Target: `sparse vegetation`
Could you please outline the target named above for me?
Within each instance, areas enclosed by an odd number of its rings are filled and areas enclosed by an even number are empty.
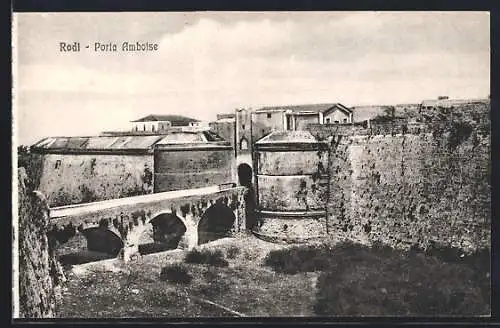
[[[22,167],[24,168],[28,178],[25,182],[26,184],[27,190],[36,190],[39,186],[42,170],[42,157],[38,154],[33,153],[30,147],[20,145],[17,149],[18,167]]]
[[[215,268],[209,267],[203,274],[204,281],[200,287],[199,290],[201,294],[207,297],[213,298],[222,294],[226,292],[230,289],[230,286],[226,279],[221,279],[220,274]]]
[[[228,261],[224,257],[223,252],[219,250],[201,249],[203,250],[193,249],[187,253],[185,259],[185,263],[201,264],[205,264],[220,267],[226,267],[229,265]]]
[[[174,263],[176,264],[169,265],[162,268],[160,274],[160,280],[172,282],[177,283],[188,284],[192,281],[193,277],[189,274],[188,270],[185,266],[180,263]]]
[[[168,308],[173,306],[177,303],[182,301],[182,299],[179,295],[174,292],[170,292],[166,293],[161,290],[155,290],[150,293],[146,294],[145,299],[146,303],[151,307],[159,307]]]
[[[481,286],[473,269],[463,264],[445,262],[438,257],[417,252],[403,252],[379,245],[370,248],[357,245],[345,246],[333,249],[330,255],[330,264],[318,279],[317,298],[314,308],[316,315],[406,315],[417,316],[476,315],[489,313],[489,302],[485,300]],[[485,277],[488,272],[482,271]]]
[[[136,262],[126,263],[126,273],[91,273],[92,277],[70,280],[72,295],[65,293],[62,312],[64,316],[104,317],[143,316],[195,317],[228,315],[213,306],[198,302],[192,302],[196,297],[213,302],[249,316],[290,316],[409,315],[413,316],[432,315],[480,315],[490,313],[489,286],[489,251],[480,251],[474,254],[464,255],[452,248],[435,245],[426,250],[413,249],[408,252],[398,251],[380,244],[369,247],[349,242],[333,245],[278,246],[248,238],[217,246],[219,248],[201,246],[195,251],[165,255],[147,255]],[[199,265],[213,262],[210,257],[224,259],[222,254],[229,254],[231,249],[238,249],[242,252],[231,261],[232,266]],[[157,271],[162,271],[160,279],[174,283],[158,284]],[[255,256],[244,256],[251,253]]]
[[[282,250],[270,252],[264,261],[264,265],[271,266],[275,271],[290,274],[304,272],[321,271],[317,286],[317,297],[314,307],[315,313],[319,315],[338,315],[342,316],[359,315],[408,315],[419,316],[442,315],[461,315],[488,314],[490,293],[489,288],[489,252],[481,251],[467,256],[458,250],[450,247],[432,247],[425,251],[413,249],[409,252],[398,251],[378,243],[370,247],[346,242],[331,248],[325,245],[315,246],[297,246]]]
[[[227,251],[227,258],[232,259],[236,258],[237,255],[239,255],[241,251],[240,248],[233,245],[234,246],[229,247]]]
[[[327,246],[323,245],[319,246],[294,246],[283,250],[271,251],[264,260],[264,264],[273,268],[276,272],[280,272],[290,274],[294,274],[300,272],[311,272],[324,269],[328,264],[328,258],[329,250]]]

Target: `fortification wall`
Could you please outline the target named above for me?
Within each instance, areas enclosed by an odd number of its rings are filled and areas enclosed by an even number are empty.
[[[30,190],[26,183],[28,178],[24,168],[20,168],[18,178],[18,215],[19,219],[18,223],[19,239],[14,241],[19,243],[19,252],[13,256],[19,256],[19,281],[13,281],[19,284],[19,292],[18,299],[13,301],[15,305],[18,301],[19,316],[23,318],[41,318],[54,317],[56,308],[56,294],[54,288],[60,278],[60,268],[54,256],[47,234],[47,229],[49,224],[48,205],[42,196]]]
[[[153,155],[77,154],[44,154],[42,173],[40,180],[39,190],[46,196],[50,207],[124,197],[151,193],[153,189],[152,173],[153,169]]]
[[[194,149],[181,151],[156,150],[154,164],[154,188],[155,192],[189,189],[229,183],[236,181],[235,172],[235,157],[232,149],[216,150],[200,150]]]
[[[490,147],[489,136],[476,129],[464,134],[459,126],[451,125],[434,133],[424,132],[412,134],[336,136],[332,145],[330,157],[330,191],[327,209],[328,215],[328,229],[331,234],[336,234],[365,243],[377,241],[397,247],[407,247],[411,245],[418,245],[425,248],[431,243],[435,243],[468,249],[490,246],[491,215],[490,210]]]

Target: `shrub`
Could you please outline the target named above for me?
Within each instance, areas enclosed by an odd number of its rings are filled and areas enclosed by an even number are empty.
[[[240,248],[235,246],[231,246],[227,251],[227,257],[231,259],[233,259],[241,252]]]
[[[194,249],[187,253],[185,259],[185,263],[201,264],[205,264],[220,267],[227,267],[229,264],[227,260],[225,260],[222,251],[218,250],[214,250],[204,249],[202,250]]]
[[[272,251],[264,258],[264,265],[272,267],[274,271],[290,274],[294,274],[300,272],[310,272],[324,269],[329,264],[330,250],[327,246],[323,245],[319,246],[295,246],[281,250]]]
[[[160,280],[178,283],[188,284],[192,281],[193,277],[189,273],[186,267],[179,263],[177,263],[172,265],[166,266],[161,269],[160,276]]]

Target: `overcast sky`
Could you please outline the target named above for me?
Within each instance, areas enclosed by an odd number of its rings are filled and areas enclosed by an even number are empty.
[[[443,95],[455,98],[485,98],[490,92],[490,16],[486,12],[398,13],[353,12],[231,13],[198,12],[200,13],[15,13],[14,30],[14,57],[15,103],[18,143],[30,144],[43,137],[62,135],[93,135],[103,131],[127,129],[129,121],[148,114],[182,114],[205,120],[214,119],[217,112],[231,112],[236,107],[256,107],[267,105],[340,102],[346,105],[411,103]],[[97,53],[88,50],[77,53],[59,53],[59,41],[75,41],[92,46],[94,42],[115,42],[120,46],[123,41],[157,42],[160,51],[143,53]]]

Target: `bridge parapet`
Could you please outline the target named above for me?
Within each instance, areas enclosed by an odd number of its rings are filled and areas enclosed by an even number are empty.
[[[50,209],[50,221],[56,231],[75,231],[75,233],[98,227],[108,229],[122,239],[124,245],[122,253],[123,259],[127,261],[138,253],[139,239],[153,219],[162,214],[173,214],[185,225],[186,231],[180,245],[187,248],[192,248],[198,244],[198,226],[202,218],[209,208],[217,204],[227,207],[234,213],[234,221],[231,232],[235,233],[245,231],[245,195],[248,189],[244,187],[238,187],[232,186],[220,186],[167,192],[116,199],[91,203],[59,207]]]

